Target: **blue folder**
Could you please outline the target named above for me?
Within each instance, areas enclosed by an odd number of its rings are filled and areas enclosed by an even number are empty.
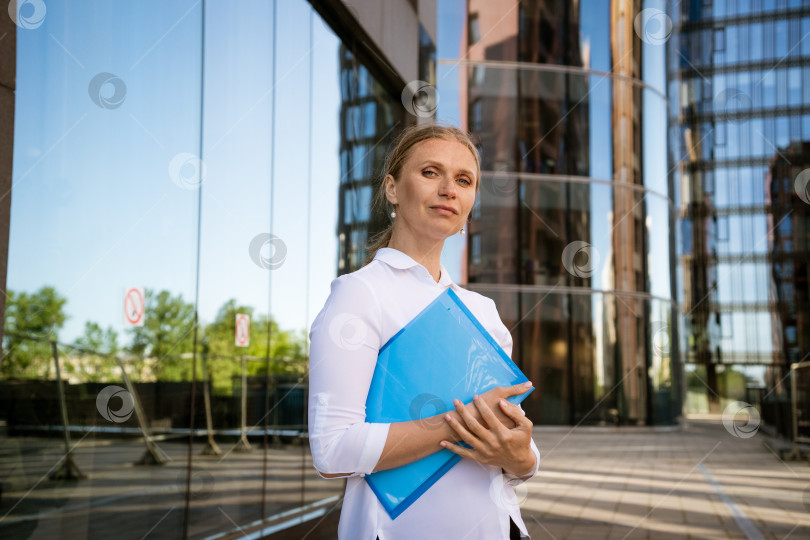
[[[422,419],[455,409],[451,400],[456,398],[467,404],[477,394],[481,394],[497,386],[508,386],[528,381],[526,377],[449,286],[386,343],[380,350],[366,403],[366,422],[389,423]],[[395,519],[462,458],[446,448],[437,452],[407,465],[366,475],[365,479],[391,518]],[[511,402],[518,405],[534,388],[523,394],[507,398]]]

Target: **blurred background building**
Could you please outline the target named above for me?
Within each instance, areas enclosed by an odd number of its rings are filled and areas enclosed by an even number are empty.
[[[686,328],[687,413],[722,412],[728,403],[739,400],[761,407],[765,421],[790,435],[789,365],[807,359],[810,352],[810,320],[808,316],[808,210],[807,179],[802,183],[810,137],[810,44],[805,38],[810,32],[810,4],[799,1],[742,1],[716,0],[709,2],[674,3],[670,13],[678,30],[669,44],[670,150],[680,191],[679,209],[682,228],[680,251],[683,276],[683,310]]]
[[[482,190],[471,224],[465,265],[469,288],[494,298],[515,342],[513,358],[538,388],[522,405],[538,424],[672,424],[680,412],[680,379],[677,353],[673,239],[675,212],[666,163],[666,100],[664,94],[664,46],[641,38],[634,28],[640,3],[595,1],[549,2],[536,0],[492,2],[469,0],[459,56],[440,59],[439,91],[446,79],[459,78],[461,125],[477,135],[482,153]]]

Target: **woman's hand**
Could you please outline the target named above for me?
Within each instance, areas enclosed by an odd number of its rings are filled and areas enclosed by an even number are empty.
[[[478,397],[478,399],[482,399],[489,409],[502,424],[510,429],[516,427],[516,423],[504,411],[499,405],[499,402],[513,396],[520,395],[529,390],[532,386],[532,382],[528,381],[517,385],[496,387],[491,389]],[[472,417],[486,428],[488,424],[483,418],[474,401],[465,405],[465,409],[472,415]]]
[[[449,414],[445,415],[445,420],[461,439],[473,448],[469,449],[446,441],[441,442],[442,446],[463,457],[467,457],[484,464],[501,467],[505,472],[518,476],[525,476],[535,464],[535,456],[531,449],[530,444],[533,424],[522,412],[518,406],[507,402],[503,398],[498,401],[497,409],[513,423],[514,427],[507,427],[496,415],[482,395],[474,397],[473,404],[486,425],[482,425],[459,400],[455,400],[456,411],[463,421],[459,421]]]

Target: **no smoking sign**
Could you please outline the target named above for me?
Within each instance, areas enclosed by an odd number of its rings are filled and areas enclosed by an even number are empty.
[[[235,335],[235,345],[239,347],[245,347],[249,346],[250,323],[248,314],[236,314]]]
[[[145,309],[144,292],[143,288],[131,287],[125,289],[123,306],[124,314],[124,325],[144,327]]]

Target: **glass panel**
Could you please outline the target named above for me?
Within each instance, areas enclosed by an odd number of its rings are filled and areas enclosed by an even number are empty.
[[[580,33],[580,47],[586,60],[584,67],[599,71],[607,72],[611,70],[610,57],[609,27],[604,22],[610,18],[610,4],[599,0],[583,0],[579,5]]]
[[[674,345],[677,335],[675,321],[675,313],[671,303],[652,299],[650,303],[649,327],[650,341],[648,345],[651,359],[648,373],[652,419],[653,424],[667,424],[672,422],[683,413],[679,407],[679,399],[680,387],[678,361]]]
[[[613,179],[613,154],[612,149],[613,131],[611,127],[611,86],[608,78],[600,76],[592,76],[588,78],[589,90],[588,101],[590,105],[588,109],[589,119],[588,127],[589,135],[588,146],[590,150],[589,159],[589,177],[600,179]],[[649,123],[645,122],[644,129]]]
[[[167,536],[182,536],[191,405],[199,201],[200,187],[218,180],[200,159],[202,3],[186,0],[176,2],[122,3],[115,6],[100,1],[49,3],[46,18],[38,29],[18,31],[14,163],[4,351],[12,351],[3,360],[3,396],[12,395],[7,425],[12,456],[2,451],[3,467],[16,462],[21,473],[10,486],[4,479],[3,502],[10,505],[0,535],[24,539],[37,532],[46,537],[97,538],[126,522],[126,536],[147,536],[158,523]],[[212,488],[211,476],[203,474],[196,495],[204,499]],[[138,461],[172,459],[161,467],[132,467]],[[158,438],[147,452],[141,434],[141,426]],[[78,483],[63,481],[81,473],[87,477]],[[67,433],[59,398],[64,397]],[[64,439],[50,437],[48,432],[66,433]],[[205,426],[198,414],[194,427]],[[8,393],[9,378],[18,379]]]
[[[324,303],[335,275],[364,263],[373,175],[396,125],[404,124],[398,94],[392,97],[352,55],[306,1],[281,2],[212,0],[205,3],[205,34],[201,2],[117,4],[114,13],[104,1],[49,5],[48,17],[38,31],[19,32],[14,173],[6,316],[0,395],[4,409],[14,410],[6,425],[12,437],[3,441],[3,468],[13,461],[27,473],[4,487],[4,500],[13,504],[1,534],[24,538],[34,531],[47,536],[102,537],[124,522],[129,536],[182,537],[187,515],[190,538],[242,532],[241,527],[311,502],[337,501],[346,484],[320,478],[313,468],[305,433],[307,328]],[[66,445],[47,432],[63,432],[57,380],[62,380],[73,461],[60,461]],[[69,487],[45,471],[82,473],[90,477]],[[162,467],[131,468],[131,464],[166,460]],[[151,431],[145,445],[141,430]],[[190,429],[198,436],[188,445]]]
[[[643,177],[645,186],[663,196],[668,196],[668,172],[667,161],[666,132],[660,128],[666,124],[666,101],[658,94],[648,89],[643,89],[643,95],[642,116],[644,120],[642,125]]]
[[[200,339],[205,345],[200,374],[201,381],[208,379],[212,429],[233,430],[241,427],[243,394],[246,407],[244,421],[246,430],[262,435],[265,422],[262,416],[267,388],[265,383],[268,307],[268,267],[283,264],[284,238],[270,229],[271,158],[267,151],[272,145],[272,102],[264,94],[274,83],[274,61],[272,55],[274,32],[272,5],[239,4],[218,1],[207,3],[206,39],[216,53],[206,55],[205,147],[204,155],[210,180],[203,186],[201,234],[200,297],[200,317],[208,327]],[[194,504],[191,515],[196,532],[209,534],[222,530],[223,524],[220,518],[211,514],[208,505],[216,504],[233,523],[249,523],[261,518],[264,500],[261,492],[262,474],[247,475],[245,470],[255,470],[261,466],[261,452],[243,453],[237,444],[240,439],[226,438],[221,432],[202,442],[207,452],[220,456],[215,459],[193,456],[192,482],[211,481],[211,490]],[[237,314],[248,315],[249,347],[237,346],[234,338]],[[201,402],[196,406],[198,427],[206,428],[207,414],[205,403]],[[249,117],[244,118],[246,105],[253,106]],[[256,54],[244,55],[243,51],[256,47]],[[254,437],[251,444],[258,444],[262,437]],[[238,503],[233,493],[241,494]],[[300,492],[300,483],[292,488]],[[238,23],[240,32],[232,31]],[[240,355],[247,355],[243,365]]]
[[[527,293],[519,295],[521,317],[519,331],[514,339],[520,342],[523,353],[520,366],[527,376],[535,385],[537,397],[525,400],[523,404],[524,411],[541,424],[567,424],[571,422],[570,378],[571,376],[569,358],[570,338],[568,327],[568,304],[564,295]]]
[[[607,294],[516,293],[488,289],[482,293],[494,299],[504,323],[512,334],[515,344],[512,357],[537,388],[522,405],[526,413],[545,425],[573,423],[587,425],[624,424],[645,423],[648,386],[652,389],[652,423],[670,424],[679,413],[672,362],[672,303],[644,300]],[[639,363],[640,356],[648,358],[648,363]],[[633,351],[646,351],[639,356]]]
[[[670,208],[667,200],[648,194],[646,198],[647,210],[646,222],[648,251],[646,265],[650,282],[649,291],[652,295],[664,298],[671,298],[671,271],[672,263],[670,259]]]

